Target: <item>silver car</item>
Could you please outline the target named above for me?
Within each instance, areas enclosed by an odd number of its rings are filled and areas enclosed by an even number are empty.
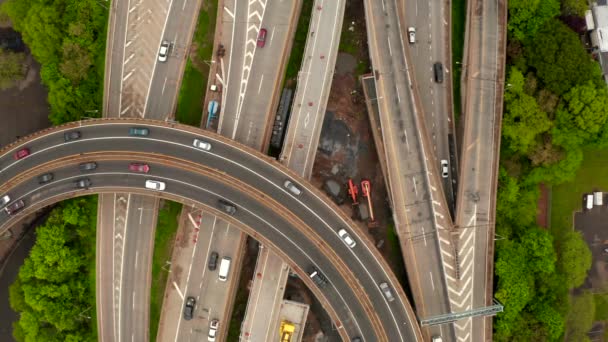
[[[384,283],[380,283],[379,286],[387,300],[390,302],[394,301],[395,299],[394,294],[393,296],[392,291],[389,286],[386,282],[382,282]]]
[[[194,147],[207,151],[210,151],[211,149],[211,144],[205,141],[197,139],[194,139],[193,144]]]
[[[10,201],[11,200],[9,195],[5,195],[0,198],[0,209],[7,205]]]
[[[170,43],[167,41],[163,41],[161,44],[159,51],[158,57],[158,61],[161,62],[166,62],[169,54]]]
[[[284,183],[284,187],[290,191],[293,195],[298,196],[303,192],[289,180],[286,180]]]

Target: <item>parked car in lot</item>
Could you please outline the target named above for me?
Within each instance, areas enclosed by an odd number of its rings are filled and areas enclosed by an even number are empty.
[[[142,173],[148,173],[150,169],[149,165],[148,164],[140,163],[131,163],[129,166],[129,170],[133,172]]]
[[[293,195],[299,196],[302,192],[300,189],[289,180],[286,180],[284,183],[284,187],[290,191]]]
[[[13,215],[17,213],[22,210],[25,206],[25,204],[23,200],[18,200],[8,205],[4,208],[5,212],[9,215]]]
[[[79,168],[81,172],[86,172],[94,170],[97,168],[97,163],[95,162],[85,162],[87,163],[83,163],[79,164]]]
[[[22,148],[14,153],[14,158],[15,160],[19,160],[24,158],[30,155],[30,151],[29,148]]]
[[[235,214],[237,210],[236,206],[232,203],[223,199],[219,199],[218,202],[218,208],[230,215],[234,215]]]
[[[81,132],[79,131],[71,131],[69,132],[65,132],[64,135],[64,141],[67,142],[80,139],[81,137]]]
[[[208,340],[209,342],[213,342],[216,341],[217,333],[219,329],[219,320],[215,319],[212,319],[210,323],[208,335]]]
[[[148,189],[156,190],[161,191],[165,190],[166,186],[167,185],[163,182],[154,180],[146,180],[145,187]]]
[[[395,299],[394,295],[393,295],[392,291],[389,286],[386,282],[382,282],[384,283],[380,283],[379,286],[387,300],[390,302],[394,301]]]
[[[205,141],[198,139],[194,139],[193,144],[194,147],[207,151],[210,151],[212,146],[211,145],[211,144]]]
[[[196,303],[196,299],[194,297],[190,296],[189,296],[186,301],[184,309],[183,314],[185,320],[191,320],[193,317],[194,308]]]
[[[1,197],[0,198],[0,209],[7,205],[10,201],[11,200],[9,195],[5,195]]]
[[[158,61],[161,62],[166,62],[169,54],[170,44],[168,41],[164,40],[161,44],[159,50],[158,57]]]
[[[78,179],[75,183],[76,187],[80,189],[85,189],[89,188],[92,184],[91,180],[88,178],[81,178],[83,179]]]
[[[144,127],[131,127],[129,130],[129,135],[132,136],[148,136],[149,134],[149,129]]]
[[[356,246],[356,243],[352,238],[348,232],[344,229],[340,229],[338,232],[338,233],[340,237],[346,245],[352,248]]]
[[[265,45],[266,38],[267,34],[267,30],[265,28],[261,28],[258,35],[257,42],[257,46],[261,48],[263,48]]]
[[[219,255],[217,252],[213,251],[213,253],[212,251],[209,257],[208,263],[208,267],[211,272],[212,271],[216,270],[217,266],[217,262],[219,257]]]
[[[38,179],[39,184],[44,184],[49,182],[53,180],[54,178],[54,177],[53,173],[46,173],[39,176]]]

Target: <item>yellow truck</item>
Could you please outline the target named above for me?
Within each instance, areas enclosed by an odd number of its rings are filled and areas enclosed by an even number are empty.
[[[282,322],[281,320],[280,330],[281,342],[291,342],[292,340],[293,335],[295,331],[295,325],[291,322],[283,320]]]

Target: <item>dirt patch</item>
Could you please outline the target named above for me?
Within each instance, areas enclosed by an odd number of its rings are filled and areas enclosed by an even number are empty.
[[[547,228],[548,224],[548,217],[549,195],[549,191],[547,187],[544,183],[539,184],[540,195],[538,200],[537,219],[537,223],[540,227]]]

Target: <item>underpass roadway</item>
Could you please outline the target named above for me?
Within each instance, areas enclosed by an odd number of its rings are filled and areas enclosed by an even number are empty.
[[[181,77],[201,4],[201,0],[171,0],[158,2],[147,0],[131,0],[127,1],[112,2],[108,22],[103,108],[103,117],[129,117],[167,120],[173,117]],[[96,290],[98,313],[98,328],[100,341],[138,341],[149,340],[149,308],[152,256],[159,203],[157,199],[122,193],[100,195],[98,203],[97,238],[97,271]],[[160,45],[165,40],[169,42],[167,62],[159,62],[158,57]],[[110,230],[115,234],[105,234]]]
[[[306,240],[298,232],[292,239],[296,245],[294,251],[270,239],[282,239],[286,231],[284,224],[280,234],[263,234],[251,231],[253,236],[269,246],[278,247],[282,257],[292,261],[294,252],[305,251],[308,258],[316,258],[315,248],[322,248],[322,254],[333,255],[333,261],[328,264],[313,262],[329,277],[332,286],[320,289],[309,283],[315,294],[333,303],[340,302],[344,304],[326,307],[337,323],[338,328],[347,330],[349,337],[359,333],[367,340],[375,338],[368,334],[379,334],[378,339],[419,340],[420,336],[413,313],[402,290],[387,265],[367,238],[353,230],[354,237],[361,245],[352,250],[341,242],[334,227],[339,226],[352,227],[353,223],[346,217],[316,189],[278,164],[243,146],[236,148],[226,139],[182,125],[165,125],[149,122],[152,137],[136,139],[125,134],[128,125],[139,124],[123,120],[111,123],[105,121],[85,122],[79,129],[83,132],[83,139],[72,143],[65,143],[60,140],[64,131],[79,127],[75,125],[62,126],[46,131],[45,135],[34,135],[4,149],[0,156],[2,192],[12,192],[14,199],[23,194],[28,211],[57,200],[61,193],[73,193],[75,179],[83,176],[75,165],[79,162],[93,159],[99,162],[99,168],[89,175],[96,190],[111,191],[125,188],[134,193],[150,193],[143,190],[143,180],[151,177],[167,182],[167,191],[162,193],[163,197],[173,199],[177,196],[200,199],[205,205],[213,207],[218,196],[235,202],[239,209],[234,218],[250,214],[266,221],[278,212],[288,216],[289,222],[303,222],[314,229],[314,234],[320,234],[313,245],[308,245],[310,234]],[[134,174],[126,171],[126,165],[132,159],[147,160],[152,166],[152,175]],[[293,196],[280,185],[285,176],[294,179],[304,186],[304,193],[298,197]],[[193,148],[190,143],[192,136],[203,136],[214,145],[212,152],[202,152]],[[399,300],[391,303],[386,301],[376,283],[383,280],[389,282]],[[11,158],[12,152],[25,144],[32,149],[32,155],[15,163]],[[33,177],[50,170],[55,171],[56,181],[42,186],[38,185]],[[224,183],[206,186],[210,178],[195,178],[212,172]],[[339,276],[345,272],[357,274],[357,282],[351,275],[344,289]],[[0,228],[9,225],[13,219],[3,214],[0,218]],[[250,186],[255,186],[260,192],[252,199],[246,199],[244,194],[250,195],[254,189]],[[297,265],[289,264],[299,270],[307,268],[310,263]],[[372,325],[383,326],[373,328],[363,321],[367,317],[371,318]],[[258,206],[271,200],[272,205],[266,209]],[[363,302],[362,313],[353,300]],[[163,150],[166,155],[159,157],[154,153]],[[121,151],[126,147],[139,153]],[[339,291],[333,293],[334,286],[340,286]],[[92,189],[78,194],[90,193]],[[364,290],[355,290],[362,285]]]
[[[416,81],[411,65],[407,43],[405,21],[400,15],[404,13],[403,4],[389,0],[365,2],[368,39],[377,92],[376,98],[386,156],[388,176],[391,189],[391,202],[396,230],[398,234],[418,317],[422,319],[451,312],[449,280],[457,277],[457,264],[451,232],[452,226],[449,208],[444,195],[442,182],[433,148],[429,138]],[[425,327],[423,331],[426,339],[440,335],[447,341],[455,340],[455,329],[451,324],[439,326]]]
[[[468,295],[454,311],[464,311],[483,308],[493,304],[493,274],[496,196],[505,74],[507,2],[502,0],[497,1],[476,0],[467,2],[467,20],[462,84],[464,105],[460,177],[455,220],[457,232],[458,251],[461,262],[461,287],[455,290]],[[464,319],[455,323],[459,341],[486,341],[492,338],[492,317],[485,316]]]

